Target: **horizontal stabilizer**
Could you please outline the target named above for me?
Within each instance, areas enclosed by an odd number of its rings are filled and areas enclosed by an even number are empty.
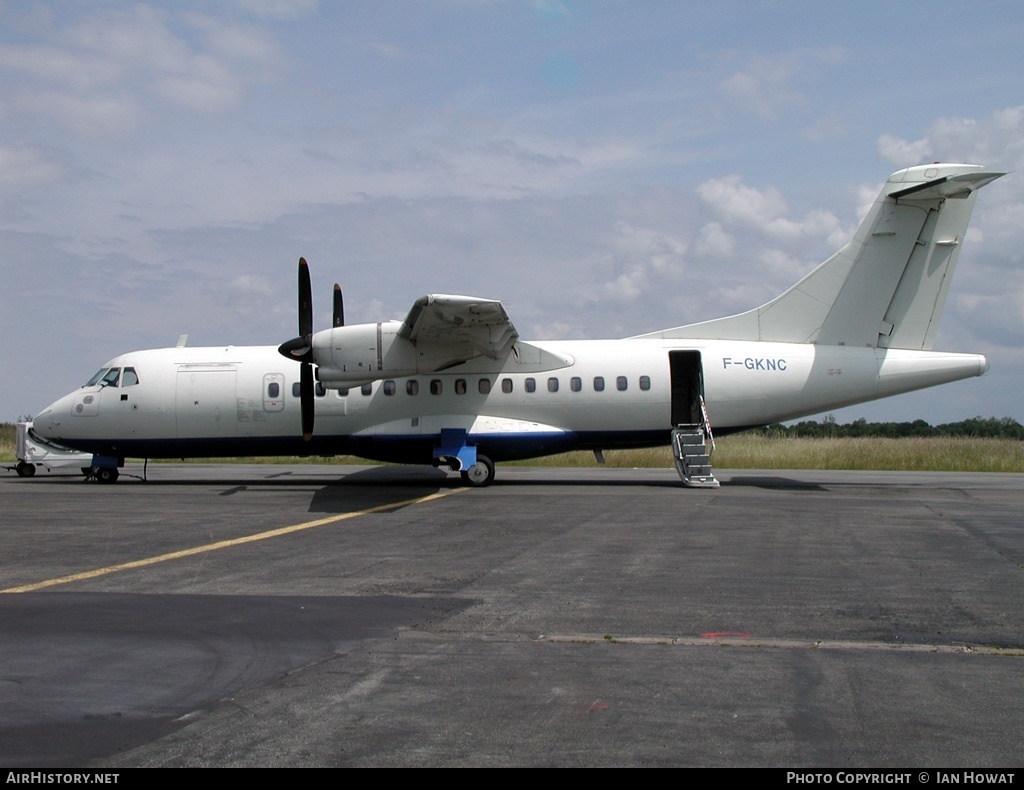
[[[945,176],[911,186],[902,188],[889,192],[889,197],[898,200],[924,200],[949,198],[960,199],[968,197],[971,193],[1006,174],[1002,172],[977,172],[949,176]]]

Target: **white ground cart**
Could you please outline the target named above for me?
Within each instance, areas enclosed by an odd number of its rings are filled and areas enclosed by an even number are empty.
[[[40,437],[33,432],[31,422],[21,422],[16,425],[16,441],[15,452],[18,462],[16,466],[6,468],[15,470],[20,477],[32,477],[39,467],[49,471],[59,468],[76,468],[81,470],[83,474],[90,474],[94,455],[77,451]]]

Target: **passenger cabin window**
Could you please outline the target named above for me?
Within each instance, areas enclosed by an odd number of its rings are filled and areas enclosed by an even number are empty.
[[[511,393],[513,390],[513,381],[509,378],[504,378],[501,384],[501,388],[503,393]]]
[[[646,391],[651,390],[651,380],[649,376],[644,375],[639,378],[639,386],[641,390]]]
[[[121,385],[124,387],[136,385],[139,383],[139,379],[133,366],[124,368]]]
[[[603,377],[598,376],[594,378],[593,384],[595,392],[603,392],[605,388],[605,382]]]
[[[314,386],[314,392],[316,397],[326,397],[326,389],[321,382],[317,381]]]
[[[616,380],[616,386],[619,391],[626,391],[628,386],[628,382],[627,377],[623,376],[618,376]]]
[[[294,382],[292,386],[292,396],[296,398],[301,398],[301,386],[300,382]]]
[[[367,396],[372,395],[372,383],[368,383],[361,386],[360,390],[362,395]]]
[[[456,394],[461,395],[466,394],[467,390],[467,383],[465,379],[457,379],[455,382],[455,390]]]
[[[391,380],[385,380],[382,387],[385,396],[391,396],[395,395],[396,391],[396,385],[395,381]]]
[[[489,379],[484,378],[479,380],[478,385],[478,390],[480,394],[488,394],[491,389],[491,383]]]
[[[549,392],[553,393],[558,392],[559,387],[559,383],[558,379],[554,377],[549,377],[547,383],[547,387]]]
[[[534,378],[530,377],[525,379],[524,385],[527,393],[532,393],[536,391],[536,382]]]
[[[419,384],[418,380],[408,380],[406,386],[406,391],[408,395],[413,396],[418,395],[419,389]]]
[[[280,397],[280,392],[281,388],[279,382],[270,382],[267,387],[267,396],[272,399],[276,399]]]
[[[580,392],[582,389],[582,381],[580,377],[572,377],[570,380],[570,388],[572,392]]]
[[[430,381],[430,393],[433,395],[438,395],[442,394],[442,380],[435,379]]]
[[[342,388],[337,390],[337,394],[338,398],[342,398],[346,397],[349,393],[348,388]]]

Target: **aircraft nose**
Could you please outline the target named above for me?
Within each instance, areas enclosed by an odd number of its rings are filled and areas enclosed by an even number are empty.
[[[35,416],[33,422],[33,430],[44,438],[56,438],[60,430],[63,416],[70,416],[70,400],[73,395],[67,395],[46,407]]]
[[[53,404],[36,415],[33,420],[33,428],[35,432],[47,438],[51,428],[54,416]]]

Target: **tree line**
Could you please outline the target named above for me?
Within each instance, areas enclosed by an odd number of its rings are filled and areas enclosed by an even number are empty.
[[[953,437],[994,438],[1024,440],[1024,426],[1012,417],[994,418],[984,418],[980,416],[958,422],[932,426],[927,421],[869,423],[863,418],[844,424],[839,424],[832,415],[827,415],[821,422],[803,421],[790,425],[774,424],[758,430],[765,435],[776,437],[840,438],[855,437],[888,438],[921,437]]]

